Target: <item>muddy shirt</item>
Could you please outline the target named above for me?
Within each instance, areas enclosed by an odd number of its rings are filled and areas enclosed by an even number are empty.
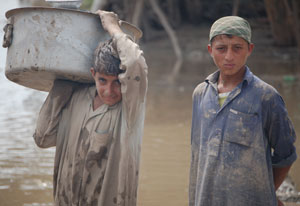
[[[36,144],[41,147],[47,147],[56,146],[54,173],[54,197],[56,205],[80,205],[85,206],[89,205],[108,206],[118,205],[127,206],[132,206],[136,205],[139,168],[140,147],[143,129],[147,83],[147,67],[143,54],[138,45],[134,43],[124,34],[112,37],[121,61],[120,68],[126,71],[118,76],[121,84],[122,101],[113,106],[103,105],[94,111],[92,103],[96,93],[95,86],[71,83],[66,81],[57,81],[48,96],[40,112],[34,137]]]
[[[284,167],[292,164],[296,158],[295,148],[293,144],[295,140],[295,133],[292,125],[288,117],[287,112],[282,99],[275,89],[252,74],[247,67],[243,82],[233,89],[220,108],[218,100],[217,80],[220,72],[213,73],[202,83],[197,86],[193,95],[193,111],[191,141],[192,149],[189,194],[190,206],[231,206],[235,205],[244,206],[272,206],[277,205],[275,190],[273,180],[272,167]]]

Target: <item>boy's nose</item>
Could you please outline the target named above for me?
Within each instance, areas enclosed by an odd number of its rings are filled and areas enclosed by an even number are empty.
[[[106,89],[105,87],[105,92],[104,92],[106,96],[111,95],[113,91],[112,85],[107,85]]]
[[[228,49],[226,53],[225,58],[227,61],[231,61],[233,58],[233,51],[230,49]]]

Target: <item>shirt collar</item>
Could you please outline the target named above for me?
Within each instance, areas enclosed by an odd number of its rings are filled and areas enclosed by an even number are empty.
[[[218,69],[217,71],[209,75],[205,80],[205,82],[212,84],[216,84],[217,83],[220,72]],[[253,74],[250,70],[248,66],[244,66],[246,67],[246,71],[243,79],[243,84],[247,83],[248,85],[251,82],[253,78]]]
[[[253,74],[249,68],[250,67],[246,66],[246,70],[245,75],[243,81],[246,82],[248,83],[246,84],[250,84],[250,83],[253,79]]]

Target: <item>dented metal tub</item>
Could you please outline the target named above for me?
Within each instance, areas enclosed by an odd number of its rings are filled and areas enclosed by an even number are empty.
[[[6,13],[7,21],[5,28],[5,34],[3,42],[3,46],[8,48],[6,61],[5,74],[8,79],[14,82],[27,87],[43,91],[49,91],[52,85],[54,79],[66,79],[81,82],[92,82],[92,78],[90,72],[93,60],[93,53],[99,42],[107,40],[109,36],[103,29],[98,15],[85,11],[57,8],[31,7],[29,8],[19,8],[11,10]]]

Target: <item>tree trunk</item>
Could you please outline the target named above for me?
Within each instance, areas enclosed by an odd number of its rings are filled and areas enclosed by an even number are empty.
[[[172,82],[175,78],[179,72],[181,68],[183,60],[181,48],[180,48],[176,34],[171,27],[168,22],[166,17],[162,11],[159,7],[156,1],[157,0],[149,0],[150,3],[154,11],[157,15],[161,22],[164,28],[169,36],[176,55],[177,59],[173,67],[173,70],[169,80]]]
[[[297,62],[297,66],[298,74],[300,74],[299,72],[300,70],[300,4],[298,0],[294,0],[292,1],[293,11],[294,11],[293,14],[295,25],[295,32],[297,45],[298,55]]]
[[[273,36],[277,45],[284,46],[291,46],[295,44],[295,40],[294,32],[293,27],[294,29],[294,25],[292,25],[291,19],[288,13],[288,9],[287,9],[285,4],[284,1],[280,0],[265,0],[265,5],[267,13],[271,26]]]
[[[167,0],[167,9],[168,19],[171,23],[173,27],[178,27],[180,25],[181,21],[180,8],[179,1],[177,0]]]
[[[295,28],[294,26],[295,30],[296,42],[297,42],[298,54],[299,58],[298,59],[298,65],[300,65],[300,35],[300,4],[298,0],[294,0],[292,1],[293,9],[293,15],[294,19],[293,17]]]
[[[93,0],[92,6],[91,7],[91,11],[94,12],[100,9],[104,10],[103,9],[108,3],[108,1],[106,0]]]
[[[233,9],[232,14],[233,16],[237,16],[238,14],[240,0],[234,0],[233,3]]]
[[[132,21],[131,22],[138,27],[140,27],[141,18],[141,14],[144,8],[144,0],[138,0],[135,6],[134,12],[132,17]]]
[[[183,3],[186,11],[186,15],[189,21],[195,23],[199,23],[200,18],[201,20],[202,10],[202,1],[200,0],[185,0]]]
[[[139,0],[123,0],[124,15],[126,21],[131,22],[133,17],[133,15],[135,8],[136,2]]]

